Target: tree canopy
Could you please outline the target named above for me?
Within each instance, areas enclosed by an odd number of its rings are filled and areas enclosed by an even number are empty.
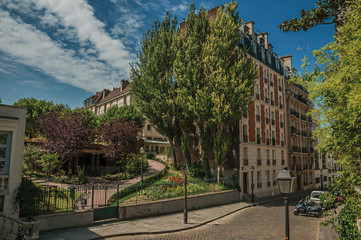
[[[22,98],[13,104],[14,106],[27,107],[26,122],[25,133],[27,137],[32,138],[36,137],[37,130],[36,129],[36,121],[44,114],[58,110],[61,110],[66,108],[64,105],[60,104],[55,104],[51,101],[41,100],[39,100],[32,97],[30,98]]]
[[[114,106],[108,109],[107,110],[104,114],[99,117],[101,122],[105,122],[109,123],[117,119],[122,119],[125,121],[129,122],[134,121],[141,129],[144,125],[145,120],[141,112],[133,105],[125,105],[127,106],[117,107],[119,106]]]
[[[330,43],[321,49],[314,51],[314,55],[317,61],[315,66],[309,70],[307,60],[305,63],[306,71],[298,81],[309,89],[310,96],[315,103],[316,108],[312,113],[320,115],[319,127],[316,132],[316,136],[322,139],[322,143],[321,147],[325,150],[332,153],[341,165],[342,170],[338,176],[329,187],[333,190],[340,190],[345,199],[344,207],[334,221],[338,220],[335,229],[341,239],[361,239],[361,235],[357,228],[356,219],[361,217],[361,201],[360,197],[355,189],[361,185],[361,109],[361,59],[360,55],[361,49],[361,0],[349,3],[349,11],[345,12],[343,16],[344,21],[342,25],[335,36],[335,42]]]
[[[286,20],[279,26],[281,30],[286,32],[293,31],[301,31],[299,30],[307,31],[308,29],[321,24],[335,24],[336,29],[344,23],[344,14],[347,12],[352,1],[340,0],[319,0],[315,3],[315,7],[310,10],[301,9],[301,18],[295,18],[288,20]]]

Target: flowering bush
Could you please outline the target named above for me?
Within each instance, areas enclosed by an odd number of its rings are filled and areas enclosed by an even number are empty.
[[[182,177],[171,175],[163,179],[163,183],[159,185],[153,185],[152,187],[142,191],[142,194],[153,200],[164,199],[183,196],[185,191],[184,182],[185,184],[185,179]],[[199,192],[204,191],[204,187],[198,185],[193,183],[187,183],[187,193],[189,194],[193,194]]]

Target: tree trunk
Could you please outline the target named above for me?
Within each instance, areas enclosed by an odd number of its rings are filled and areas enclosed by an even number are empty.
[[[170,146],[170,148],[172,156],[173,164],[173,168],[175,168],[176,170],[177,166],[176,156],[174,142],[174,138],[169,138]]]
[[[209,128],[200,127],[200,136],[201,154],[201,158],[202,158],[205,175],[206,178],[209,178],[210,176],[209,156],[209,134],[210,136]]]
[[[222,166],[218,164],[217,165],[217,183],[219,184],[222,182],[220,181],[222,174]]]

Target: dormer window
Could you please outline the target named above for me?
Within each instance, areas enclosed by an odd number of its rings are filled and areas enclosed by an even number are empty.
[[[249,35],[249,31],[250,29],[246,26],[244,26],[244,34]]]
[[[265,43],[263,38],[260,38],[260,46],[265,47]]]

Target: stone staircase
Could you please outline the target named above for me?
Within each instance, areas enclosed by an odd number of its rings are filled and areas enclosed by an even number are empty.
[[[35,239],[39,239],[39,227],[40,223],[37,221],[27,222],[2,213],[0,211],[0,239],[8,240],[12,240],[15,239],[18,232],[18,228],[21,227],[23,228],[26,235],[26,240],[31,239],[31,240]]]

